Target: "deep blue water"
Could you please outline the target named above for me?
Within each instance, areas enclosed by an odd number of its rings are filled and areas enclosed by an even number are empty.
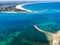
[[[36,24],[39,25],[39,24],[44,25],[42,24],[47,22],[47,24],[48,26],[48,22],[50,25],[49,21],[50,22],[53,24],[54,22],[58,24],[60,24],[60,13],[0,13],[0,26],[27,26],[31,25],[32,26]],[[54,31],[53,29],[52,32]]]
[[[33,26],[34,25],[36,25],[40,28],[46,31],[51,32],[53,33],[58,31],[59,29],[60,31],[60,10],[59,12],[60,8],[59,5],[60,5],[59,1],[57,4],[57,2],[55,3],[43,3],[31,4],[23,6],[25,8],[31,10],[44,10],[48,9],[48,11],[46,12],[39,13],[41,12],[35,13],[37,12],[33,13],[35,12],[29,13],[3,13],[5,12],[1,13],[0,14],[0,42],[3,41],[8,37],[10,38],[9,35],[10,34],[12,33],[15,34],[13,33],[18,31],[22,33],[18,36],[13,38],[15,39],[12,41],[13,42],[8,45],[25,45],[25,43],[22,43],[22,40],[25,39],[27,39],[24,41],[28,42],[31,41],[32,42],[36,41],[37,42],[48,43],[48,39],[47,39],[46,35],[36,30]],[[30,45],[27,43],[26,44],[26,45]],[[59,11],[56,11],[57,9]],[[55,8],[56,10],[54,10]],[[3,34],[3,35],[2,36],[2,34]]]
[[[34,25],[36,25],[40,27],[40,28],[46,30],[44,31],[55,32],[60,29],[60,13],[0,13],[0,32],[5,34],[6,36],[11,33],[18,31],[22,32],[21,36],[20,37],[24,38],[22,37],[29,39],[31,41],[35,40],[33,41],[44,42],[44,43],[48,42],[47,37],[43,34],[37,31],[33,26]],[[19,37],[18,40],[20,40]],[[13,41],[16,42],[16,41],[17,40]],[[3,35],[3,37],[4,37],[4,36]]]
[[[24,5],[23,8],[30,10],[39,10],[37,11],[41,10],[52,9],[52,10],[55,9],[60,10],[60,2],[51,2],[49,3],[36,3]]]

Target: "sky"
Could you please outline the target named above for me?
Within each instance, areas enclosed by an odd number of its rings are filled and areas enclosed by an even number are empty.
[[[0,0],[1,1],[60,1],[60,0]]]

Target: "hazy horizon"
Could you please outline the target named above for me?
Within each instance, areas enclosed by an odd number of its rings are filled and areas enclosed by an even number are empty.
[[[59,3],[60,0],[0,0],[1,1],[45,1],[54,2],[58,1]]]

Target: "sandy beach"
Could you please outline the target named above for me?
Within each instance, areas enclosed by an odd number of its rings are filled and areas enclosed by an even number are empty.
[[[28,12],[32,12],[32,10],[29,10],[22,7],[25,5],[30,4],[32,3],[27,3],[19,5],[18,6],[17,4],[16,9],[19,9],[24,10]]]
[[[41,3],[46,3],[46,2],[35,2],[33,3],[28,3],[17,5],[16,8],[17,9],[23,10],[29,12],[33,12],[31,11],[37,12],[33,10],[29,10],[22,7],[25,5],[30,4]],[[47,4],[48,3],[50,2],[47,2]],[[45,12],[45,11],[44,10],[44,12]]]

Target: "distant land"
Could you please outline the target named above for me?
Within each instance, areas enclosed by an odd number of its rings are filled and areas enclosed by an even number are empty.
[[[25,11],[23,10],[19,9],[21,10],[15,8],[17,4],[18,5],[26,3],[39,2],[37,1],[3,1],[1,2],[0,3],[0,12],[3,11],[15,11],[15,12],[17,11],[21,12],[19,11]]]
[[[8,11],[17,12],[22,12],[20,11],[27,12],[24,10],[20,9],[20,10],[15,8],[16,6],[21,4],[28,3],[39,2],[43,2],[41,1],[0,1],[0,12],[4,11]],[[44,0],[44,2],[45,2],[45,1]]]

